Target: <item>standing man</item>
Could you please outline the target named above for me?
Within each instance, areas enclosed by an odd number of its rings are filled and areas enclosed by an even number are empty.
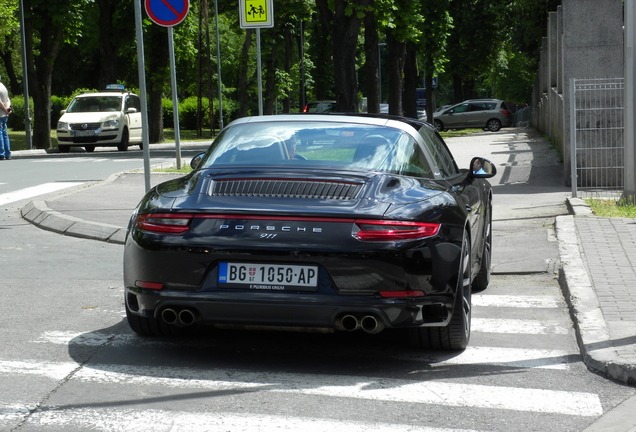
[[[0,79],[0,160],[11,160],[11,154],[9,137],[7,131],[7,124],[9,115],[11,112],[11,103],[9,98],[8,91],[4,84],[1,81],[1,76]]]

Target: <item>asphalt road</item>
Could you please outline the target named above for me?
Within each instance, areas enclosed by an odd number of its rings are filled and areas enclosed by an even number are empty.
[[[204,330],[183,339],[144,339],[130,332],[124,317],[122,277],[122,246],[64,236],[41,230],[20,219],[19,210],[28,200],[16,201],[0,207],[0,431],[110,431],[114,430],[175,431],[345,430],[350,431],[580,431],[636,392],[634,388],[622,386],[590,373],[581,361],[568,311],[554,274],[558,252],[551,227],[555,216],[565,211],[561,196],[564,188],[550,184],[550,175],[559,176],[554,154],[540,142],[512,130],[449,142],[460,163],[476,155],[488,157],[503,168],[493,182],[495,189],[493,280],[488,290],[474,296],[473,333],[469,349],[459,353],[423,351],[409,349],[400,333],[386,331],[376,335],[353,333],[321,334]],[[536,176],[547,184],[543,186],[528,182]],[[78,165],[91,165],[91,154]],[[61,162],[59,170],[68,170],[69,162]]]

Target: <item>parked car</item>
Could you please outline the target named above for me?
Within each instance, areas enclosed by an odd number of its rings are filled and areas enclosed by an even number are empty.
[[[373,334],[389,328],[408,333],[412,346],[429,349],[465,349],[470,337],[472,291],[486,289],[490,278],[492,191],[487,179],[497,174],[492,162],[479,158],[482,174],[473,172],[474,158],[460,170],[443,140],[431,125],[412,119],[376,114],[294,114],[239,118],[225,128],[206,151],[192,159],[193,173],[151,188],[134,211],[127,232],[124,253],[125,308],[130,328],[140,335],[176,336],[193,324],[225,327],[308,330],[326,332],[359,330]]]
[[[118,150],[123,151],[127,150],[130,144],[138,144],[142,148],[142,129],[141,106],[140,98],[135,94],[125,90],[121,85],[112,85],[102,92],[91,92],[83,93],[75,97],[66,109],[61,111],[61,116],[58,122],[56,131],[59,151],[63,153],[68,152],[71,147],[84,147],[87,152],[93,152],[96,146],[116,146]]]
[[[438,131],[453,129],[478,128],[488,130],[492,132],[497,132],[503,127],[508,127],[512,125],[512,113],[507,107],[504,101],[496,99],[474,99],[465,101],[434,113],[434,121],[433,123]]]
[[[305,106],[303,110],[304,113],[314,113],[331,112],[335,111],[336,105],[336,101],[311,101],[313,102],[308,102]]]

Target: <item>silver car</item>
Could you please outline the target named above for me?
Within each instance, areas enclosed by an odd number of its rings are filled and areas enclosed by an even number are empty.
[[[499,131],[503,127],[508,127],[512,125],[512,113],[507,107],[504,101],[496,99],[474,99],[465,101],[438,111],[434,113],[434,120],[433,124],[438,131],[453,129],[478,128],[495,132]]]

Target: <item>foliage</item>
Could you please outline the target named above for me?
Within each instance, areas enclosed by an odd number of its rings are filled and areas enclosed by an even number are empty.
[[[411,42],[416,52],[418,81],[422,81],[427,74],[434,73],[441,77],[436,92],[437,105],[455,102],[458,94],[465,96],[496,97],[519,103],[529,103],[541,41],[546,31],[548,12],[556,9],[559,0],[278,0],[275,4],[275,27],[261,30],[263,61],[273,54],[274,90],[267,96],[280,102],[288,98],[286,107],[297,110],[301,100],[336,99],[334,63],[343,70],[346,65],[334,61],[334,50],[349,40],[334,44],[332,39],[337,32],[328,30],[340,19],[342,23],[354,18],[361,20],[373,11],[381,43],[389,32],[400,42]],[[56,123],[59,112],[81,88],[99,88],[105,65],[113,66],[115,81],[130,88],[139,86],[134,13],[134,4],[126,0],[24,0],[33,28],[33,46],[29,54],[37,68],[53,62],[50,108],[52,126]],[[246,59],[242,58],[242,47],[246,32],[238,24],[238,15],[235,0],[218,0],[219,16],[215,17],[211,2],[191,2],[189,14],[181,24],[173,28],[177,87],[184,124],[196,123],[195,102],[189,98],[203,97],[213,99],[218,111],[218,81],[222,81],[224,122],[228,122],[238,114],[239,91],[250,95],[248,112],[256,113],[256,52],[254,39]],[[0,75],[17,77],[10,83],[14,94],[22,76],[17,0],[0,0]],[[357,50],[345,58],[355,70],[359,88],[367,88],[359,82],[366,79],[363,69],[367,63],[362,29],[350,38],[357,44]],[[46,58],[46,28],[63,28],[62,44],[57,58]],[[148,70],[148,77],[162,76],[167,82],[162,98],[168,98],[168,104],[162,103],[165,123],[171,124],[170,86],[165,71]],[[248,80],[244,88],[238,88],[240,63],[246,60]],[[389,79],[386,70],[396,66],[387,61],[388,45],[383,51],[384,80]],[[143,14],[143,28],[146,35],[157,27]],[[319,12],[320,4],[331,12],[331,20],[323,21]],[[108,27],[102,24],[106,9],[111,15]],[[217,57],[216,27],[218,22],[220,53]],[[42,93],[42,87],[32,87],[31,94]],[[104,58],[104,48],[112,48],[112,54]],[[207,126],[209,115],[200,113]],[[41,112],[41,107],[32,106],[32,112]],[[336,7],[342,7],[342,15],[337,15]],[[346,88],[355,89],[355,80]],[[206,3],[211,10],[202,10]]]
[[[603,217],[613,217],[636,218],[636,205],[632,202],[626,202],[625,200],[599,199],[586,199],[585,202],[590,206],[592,211],[596,216]]]
[[[9,117],[7,124],[8,128],[18,131],[25,131],[25,101],[23,96],[15,96],[11,98],[11,104],[13,112]],[[32,99],[29,99],[30,107],[33,107],[33,103]]]

